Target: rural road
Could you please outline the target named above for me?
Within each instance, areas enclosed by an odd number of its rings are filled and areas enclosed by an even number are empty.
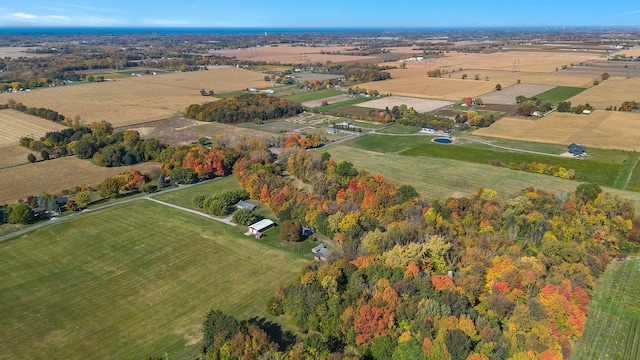
[[[7,240],[44,227],[50,225],[71,219],[82,215],[120,205],[141,200],[150,200],[159,203],[163,205],[190,212],[216,220],[232,226],[237,226],[229,220],[232,217],[224,218],[215,217],[197,211],[153,199],[154,196],[187,188],[193,186],[221,179],[221,177],[217,178],[203,181],[195,184],[181,185],[177,186],[177,187],[139,197],[124,200],[95,208],[82,210],[82,211],[72,213],[63,217],[56,217],[52,218],[48,221],[39,223],[0,237],[0,242]]]

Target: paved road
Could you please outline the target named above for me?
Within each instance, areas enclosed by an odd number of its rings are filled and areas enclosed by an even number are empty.
[[[228,218],[218,218],[189,209],[152,199],[154,196],[171,192],[217,180],[222,178],[214,178],[216,179],[207,180],[194,184],[184,185],[180,185],[176,187],[134,198],[127,199],[98,207],[84,210],[79,212],[75,212],[65,216],[52,218],[48,221],[39,223],[0,237],[0,242],[22,235],[28,232],[36,230],[59,222],[64,221],[93,212],[119,205],[141,200],[152,200],[161,204],[184,210],[208,217],[215,220],[235,226]]]

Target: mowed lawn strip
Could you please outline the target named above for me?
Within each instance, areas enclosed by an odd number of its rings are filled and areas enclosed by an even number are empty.
[[[511,151],[486,149],[481,151],[463,146],[437,144],[430,141],[432,139],[425,137],[398,137],[370,134],[358,138],[349,143],[366,150],[381,152],[399,153],[401,155],[407,155],[457,160],[490,165],[493,160],[498,160],[505,164],[513,163],[517,164],[534,162],[561,166],[567,169],[574,169],[578,180],[597,183],[604,186],[612,186],[622,168],[622,164],[615,164],[607,162],[601,162],[585,159],[573,159]]]
[[[200,325],[207,311],[214,307],[238,317],[261,316],[267,299],[274,294],[277,284],[290,282],[306,261],[307,256],[271,248],[252,238],[239,235],[240,230],[208,219],[146,200],[142,200],[65,221],[0,244],[0,275],[3,280],[0,286],[0,359],[48,357],[70,359],[91,358],[138,359],[159,356],[167,352],[170,358],[194,358],[199,350]]]
[[[547,100],[556,103],[564,101],[573,97],[586,90],[586,88],[576,87],[558,86],[554,88],[534,96],[540,100]]]
[[[590,303],[588,315],[583,336],[576,344],[574,348],[575,352],[572,358],[581,359],[640,359],[640,258],[628,261],[620,262],[612,262],[604,273],[599,279]]]
[[[235,177],[231,176],[221,178],[217,178],[211,181],[199,184],[180,190],[157,195],[154,198],[158,200],[190,209],[199,210],[199,209],[192,205],[192,197],[197,194],[202,194],[208,197],[219,192],[227,190],[237,190],[241,188]]]

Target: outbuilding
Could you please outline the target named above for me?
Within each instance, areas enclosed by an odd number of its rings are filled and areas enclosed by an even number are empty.
[[[249,231],[250,233],[255,235],[259,232],[263,232],[275,226],[275,224],[272,220],[268,219],[263,219],[253,224],[249,225]]]
[[[247,209],[253,211],[259,208],[257,207],[259,206],[250,203],[243,200],[240,200],[236,205],[237,208],[240,209]]]

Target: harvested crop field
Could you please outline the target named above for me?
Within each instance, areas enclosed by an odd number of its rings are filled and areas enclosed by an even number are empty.
[[[425,99],[396,96],[387,97],[378,99],[355,105],[363,107],[384,109],[388,107],[390,110],[394,106],[398,106],[403,104],[414,109],[419,112],[428,112],[453,104],[453,102],[448,101]]]
[[[316,107],[323,106],[323,102],[327,101],[327,104],[332,104],[345,101],[352,99],[352,98],[345,94],[341,95],[339,95],[315,100],[303,102],[302,105],[306,107],[312,107],[310,108]]]
[[[291,63],[324,62],[329,61],[336,62],[343,62],[375,58],[370,56],[364,57],[365,56],[342,55],[334,53],[345,53],[347,49],[353,47],[337,46],[314,47],[283,45],[270,47],[270,46],[253,47],[238,49],[218,50],[210,51],[211,54],[219,55],[229,57],[235,57],[242,60],[263,61],[270,62]]]
[[[74,156],[45,161],[2,169],[0,171],[0,204],[14,202],[25,197],[43,192],[54,194],[59,193],[63,190],[83,185],[95,186],[102,182],[105,178],[114,176],[125,171],[136,169],[144,173],[155,167],[159,167],[158,163],[145,163],[122,167],[112,168],[101,167],[94,165],[89,160],[81,160]]]
[[[554,86],[529,84],[518,84],[501,89],[501,91],[494,91],[488,94],[485,94],[481,96],[484,103],[493,104],[516,105],[516,97],[522,95],[526,97],[532,97],[536,95],[547,91],[554,88]]]
[[[30,136],[35,139],[38,139],[46,134],[47,132],[61,130],[67,127],[51,121],[27,114],[11,109],[0,110],[0,147],[19,144],[20,137]]]
[[[217,93],[236,91],[252,87],[273,87],[272,83],[264,81],[264,75],[259,73],[234,67],[211,67],[206,71],[201,71],[126,78],[99,83],[68,85],[15,94],[0,94],[0,102],[6,102],[10,98],[30,106],[50,108],[69,117],[79,115],[87,122],[106,120],[116,127],[164,119],[181,114],[184,108],[193,103],[201,103],[215,99],[201,96],[200,89],[213,90]]]
[[[468,96],[475,97],[491,91],[495,88],[495,82],[477,81],[456,79],[440,78],[433,78],[427,77],[426,69],[393,69],[389,71],[392,75],[391,79],[380,81],[370,82],[359,85],[361,88],[378,90],[380,93],[404,96],[413,96],[446,100],[459,101],[463,98]]]
[[[589,115],[579,115],[568,113],[559,113],[555,112],[547,116],[534,121],[520,118],[503,118],[489,127],[475,130],[473,135],[477,135],[518,140],[568,145],[572,143],[577,143],[590,147],[635,151],[640,149],[640,129],[637,125],[640,121],[640,114],[608,111],[596,111]]]
[[[640,101],[640,79],[636,78],[626,78],[612,77],[607,80],[602,82],[598,85],[590,88],[570,99],[573,104],[582,104],[587,103],[599,109],[603,109],[609,106],[620,106],[625,101]]]
[[[6,168],[19,165],[27,164],[29,163],[27,159],[28,154],[34,154],[35,158],[40,158],[40,154],[18,145],[12,146],[6,146],[0,147],[0,169]]]

